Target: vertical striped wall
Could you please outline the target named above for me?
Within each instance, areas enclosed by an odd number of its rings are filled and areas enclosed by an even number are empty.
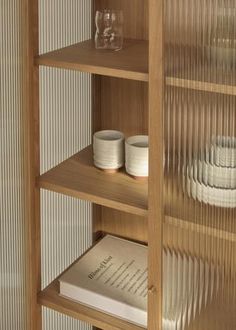
[[[0,330],[12,330],[25,329],[26,325],[25,296],[25,246],[23,196],[23,177],[22,118],[23,112],[21,86],[22,78],[21,55],[21,37],[20,33],[21,19],[20,0],[0,0]]]
[[[21,27],[23,14],[20,0],[0,0],[0,330],[26,330],[26,300],[25,251],[24,204],[23,160],[24,156],[22,120],[23,115],[22,96],[22,57]],[[45,171],[59,162],[86,146],[90,141],[91,92],[89,75],[54,69],[40,69],[41,140],[41,172]],[[91,204],[59,195],[42,191],[42,286],[46,285],[86,249],[91,243]],[[90,34],[90,1],[86,0],[45,0],[39,1],[40,17],[40,53],[57,48],[88,38]],[[43,316],[43,328],[50,330],[84,330],[92,328],[87,325],[44,309]]]
[[[41,172],[44,172],[88,145],[91,138],[91,80],[88,74],[52,68],[40,68],[40,122]],[[43,287],[49,283],[90,245],[92,240],[91,209],[90,203],[42,190],[41,197],[41,216],[42,256],[42,283]],[[40,53],[66,46],[90,37],[91,29],[91,2],[87,0],[39,0],[39,17]],[[90,326],[46,309],[43,312],[43,329],[48,330],[61,330],[90,329]]]

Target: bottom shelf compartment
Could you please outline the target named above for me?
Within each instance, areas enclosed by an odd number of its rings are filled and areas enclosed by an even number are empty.
[[[147,321],[147,246],[135,242],[110,235],[105,235],[81,256],[45,289],[38,294],[38,301],[40,304],[70,316],[89,323],[102,329],[119,329],[136,330],[145,329]]]
[[[38,302],[39,304],[69,316],[91,324],[101,329],[110,330],[143,330],[144,328],[130,323],[118,318],[99,311],[74,301],[65,298],[59,295],[59,283],[57,278],[49,286],[43,290],[38,294]]]

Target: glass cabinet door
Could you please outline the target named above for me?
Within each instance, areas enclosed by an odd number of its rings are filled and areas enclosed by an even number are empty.
[[[163,330],[176,329],[180,330],[189,329],[209,330],[223,329],[232,330],[236,328],[236,123],[236,2],[229,0],[164,0],[165,79],[164,114],[164,197],[165,218],[163,229],[163,326]]]

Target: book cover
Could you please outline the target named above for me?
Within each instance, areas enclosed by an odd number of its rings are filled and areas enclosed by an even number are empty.
[[[59,278],[60,286],[60,294],[64,296],[94,308],[100,310],[144,327],[147,327],[147,247],[143,245],[109,235],[107,235],[83,256]]]

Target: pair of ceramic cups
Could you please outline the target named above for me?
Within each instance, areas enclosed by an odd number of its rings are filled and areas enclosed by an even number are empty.
[[[148,177],[148,136],[144,135],[140,135],[132,136],[126,139],[123,133],[119,131],[111,130],[104,130],[95,133],[93,137],[93,151],[94,165],[99,168],[109,173],[113,173],[117,171],[125,165],[127,173],[134,177],[139,178]]]

